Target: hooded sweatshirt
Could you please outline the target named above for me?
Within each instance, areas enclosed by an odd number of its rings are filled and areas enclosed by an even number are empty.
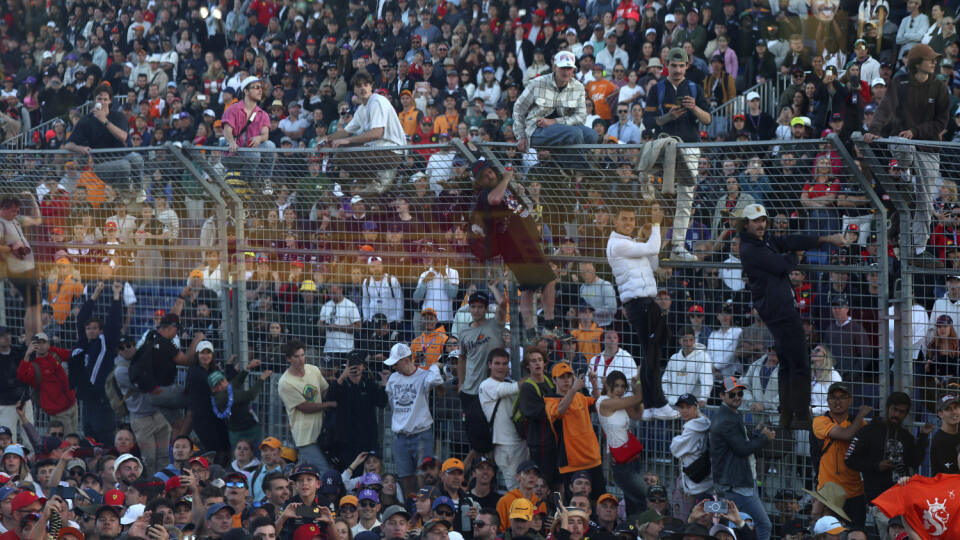
[[[684,355],[682,349],[671,357],[662,376],[662,386],[664,394],[668,402],[674,403],[681,394],[688,393],[692,394],[698,398],[705,400],[709,398],[713,385],[712,362],[704,344],[697,343],[688,355]]]
[[[705,416],[701,415],[684,423],[681,434],[673,438],[670,445],[670,450],[673,456],[680,460],[682,468],[688,466],[708,450],[708,441],[710,425],[710,420]],[[712,474],[708,476],[700,482],[694,482],[685,474],[681,473],[681,486],[684,493],[688,495],[699,494],[709,491],[713,486]]]

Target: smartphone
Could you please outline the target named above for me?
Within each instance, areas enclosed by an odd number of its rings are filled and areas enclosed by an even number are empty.
[[[97,111],[102,110],[102,104],[100,103],[96,103],[95,108]]]
[[[151,513],[150,525],[156,525],[163,526],[164,517],[162,513],[155,511]]]
[[[704,501],[704,511],[707,513],[721,514],[726,514],[728,511],[728,503],[724,501]]]
[[[73,499],[76,495],[76,488],[71,486],[57,486],[51,491],[51,496],[60,496],[63,500]]]
[[[320,516],[320,510],[318,506],[314,506],[300,505],[296,511],[296,516],[304,518],[313,519]]]

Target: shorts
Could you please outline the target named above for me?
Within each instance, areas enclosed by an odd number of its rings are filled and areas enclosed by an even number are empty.
[[[33,271],[18,274],[10,273],[7,278],[18,292],[21,294],[27,307],[34,307],[40,305],[40,282],[34,270]]]
[[[434,454],[434,440],[432,427],[421,432],[409,435],[395,432],[393,452],[395,461],[396,473],[402,478],[415,476],[423,458]]]
[[[527,262],[507,262],[506,264],[514,275],[520,291],[535,291],[540,289],[551,282],[557,279],[557,277],[552,269],[545,259],[539,261]]]

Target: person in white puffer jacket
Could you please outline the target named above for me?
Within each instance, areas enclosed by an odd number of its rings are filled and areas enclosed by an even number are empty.
[[[674,402],[683,394],[691,394],[696,397],[700,406],[705,406],[713,385],[712,363],[704,345],[697,343],[695,330],[689,326],[684,328],[683,333],[680,337],[681,349],[670,358],[662,377],[662,385],[665,396],[669,402]]]
[[[690,394],[683,394],[676,400],[675,404],[684,423],[681,434],[674,437],[671,442],[670,447],[671,454],[680,461],[681,467],[686,468],[708,451],[710,420],[700,412],[697,396]],[[681,505],[678,515],[686,515],[699,501],[710,497],[713,486],[712,474],[708,474],[698,482],[693,481],[687,474],[681,471],[676,483],[673,500]]]

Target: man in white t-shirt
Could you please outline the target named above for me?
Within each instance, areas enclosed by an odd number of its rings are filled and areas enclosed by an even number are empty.
[[[361,314],[356,304],[344,296],[342,284],[329,284],[327,290],[331,298],[322,307],[318,323],[325,332],[325,342],[323,351],[326,358],[327,366],[325,367],[336,369],[340,367],[340,360],[346,360],[346,355],[354,350],[354,335],[361,327]]]
[[[342,129],[319,141],[320,146],[330,143],[333,148],[361,146],[368,147],[401,146],[406,145],[406,136],[396,111],[387,98],[374,92],[373,79],[367,71],[359,70],[350,81],[355,95],[361,104],[357,109],[352,120]],[[341,171],[347,170],[347,176],[355,176],[370,180],[372,190],[382,192],[392,183],[403,154],[403,150],[383,150],[374,152],[339,154],[338,159]]]
[[[516,472],[519,464],[528,458],[524,442],[519,436],[512,420],[513,403],[519,392],[519,383],[506,379],[509,372],[509,354],[504,348],[495,348],[488,354],[487,363],[489,376],[480,383],[479,390],[480,403],[487,420],[492,422],[492,441],[494,445],[494,459],[503,474],[508,490],[516,489],[518,485]]]
[[[322,428],[325,409],[336,407],[336,402],[323,402],[323,396],[329,386],[318,367],[306,364],[305,347],[300,341],[294,340],[287,344],[286,356],[289,366],[279,380],[278,389],[280,397],[286,409],[292,436],[298,451],[298,463],[310,464],[323,471],[330,470],[330,466],[316,442]]]
[[[394,434],[393,450],[396,470],[402,481],[404,492],[413,493],[416,489],[416,476],[417,468],[423,458],[432,454],[434,446],[433,421],[428,402],[429,394],[432,389],[443,383],[438,364],[434,363],[427,369],[420,369],[414,363],[411,349],[405,343],[395,343],[391,349],[390,354],[383,364],[395,370],[387,379],[385,387],[392,412],[391,427]]]

